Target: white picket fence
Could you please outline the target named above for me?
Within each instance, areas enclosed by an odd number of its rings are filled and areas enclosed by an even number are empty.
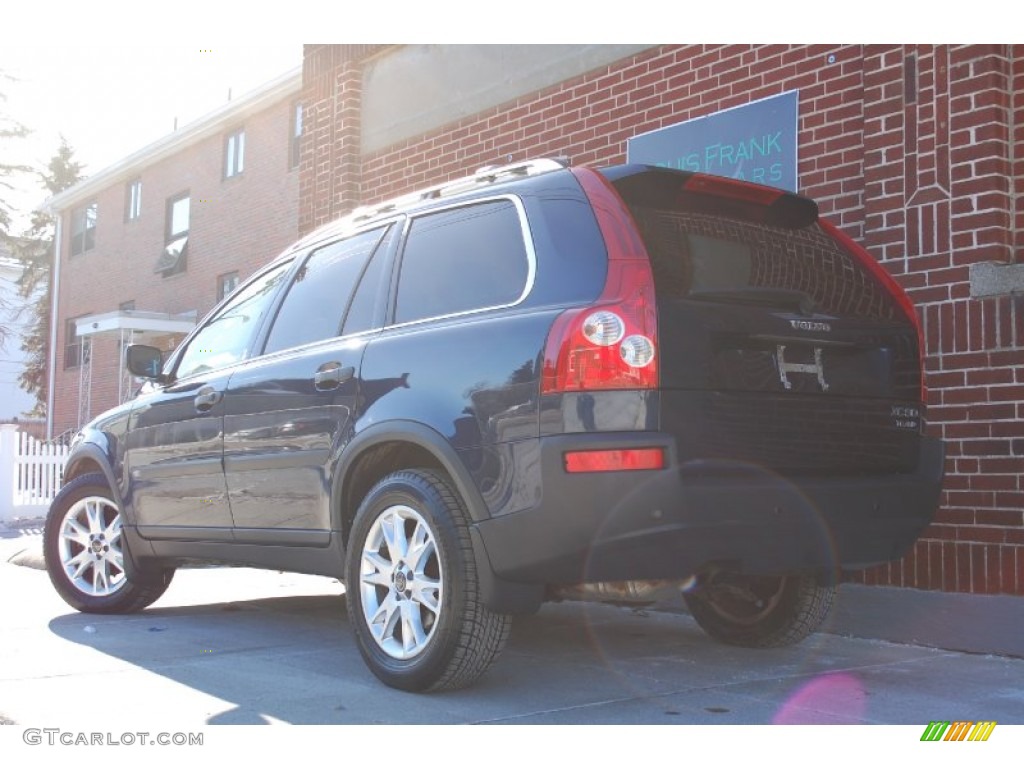
[[[18,432],[15,424],[1,424],[0,429],[0,520],[12,520],[17,517],[44,515],[60,487],[63,469],[68,453],[68,447],[42,442],[25,433]]]

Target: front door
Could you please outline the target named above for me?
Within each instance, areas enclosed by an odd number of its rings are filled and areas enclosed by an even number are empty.
[[[140,398],[132,411],[127,438],[126,462],[129,478],[127,503],[132,506],[141,536],[156,539],[231,540],[233,523],[223,468],[224,398],[232,372],[242,369],[291,263],[283,261],[255,277],[214,314],[208,318],[171,359],[165,372],[169,382]]]
[[[197,538],[230,540],[232,520],[222,465],[224,398],[228,373],[196,377],[140,397],[132,411],[127,446],[130,498],[141,535],[148,538]]]

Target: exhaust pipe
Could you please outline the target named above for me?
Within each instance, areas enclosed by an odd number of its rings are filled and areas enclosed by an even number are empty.
[[[623,605],[646,605],[671,596],[678,596],[685,582],[681,580],[649,580],[639,581],[599,582],[570,585],[558,585],[549,588],[548,599],[555,601],[568,600],[607,603]]]

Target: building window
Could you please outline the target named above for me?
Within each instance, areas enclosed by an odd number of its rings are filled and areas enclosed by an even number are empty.
[[[85,315],[74,318],[70,318],[65,321],[64,370],[79,367],[88,360],[83,359],[84,338],[77,336],[77,328],[76,321]]]
[[[218,277],[217,297],[218,302],[224,299],[236,289],[239,283],[239,275],[237,271],[225,274]]]
[[[75,256],[92,249],[95,245],[95,234],[97,218],[97,205],[95,202],[72,211],[72,222],[71,255]]]
[[[167,200],[167,207],[166,244],[153,270],[165,277],[186,271],[186,253],[190,223],[190,199],[189,192],[185,192]]]
[[[140,179],[136,179],[127,183],[126,190],[126,210],[125,221],[133,221],[139,219],[141,214],[141,192],[142,184]]]
[[[303,106],[300,102],[293,105],[292,116],[292,123],[290,141],[290,169],[294,169],[298,167],[300,159],[301,138],[303,130]]]
[[[245,136],[244,129],[240,129],[227,136],[225,144],[225,155],[224,178],[230,178],[242,173],[244,169],[244,160]]]
[[[188,191],[167,200],[167,242],[188,234],[190,226],[190,196]]]

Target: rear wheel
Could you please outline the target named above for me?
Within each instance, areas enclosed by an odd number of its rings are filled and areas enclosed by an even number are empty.
[[[719,572],[693,592],[684,593],[684,599],[695,620],[708,635],[723,643],[747,647],[777,647],[796,644],[820,627],[834,602],[835,586],[821,586],[811,574],[798,574],[779,576],[750,576]]]
[[[129,613],[143,609],[161,596],[171,581],[173,570],[162,570],[155,572],[138,572],[129,577],[126,560],[129,555],[124,547],[122,515],[113,499],[105,478],[101,473],[88,473],[74,479],[62,488],[50,507],[44,530],[44,555],[48,573],[56,590],[67,603],[79,611],[94,613]]]
[[[508,639],[511,617],[492,612],[482,603],[466,513],[457,496],[443,476],[427,468],[396,472],[379,481],[363,500],[356,515],[349,540],[346,585],[348,610],[361,654],[372,672],[387,685],[407,691],[443,690],[465,687],[482,675],[497,658]]]

